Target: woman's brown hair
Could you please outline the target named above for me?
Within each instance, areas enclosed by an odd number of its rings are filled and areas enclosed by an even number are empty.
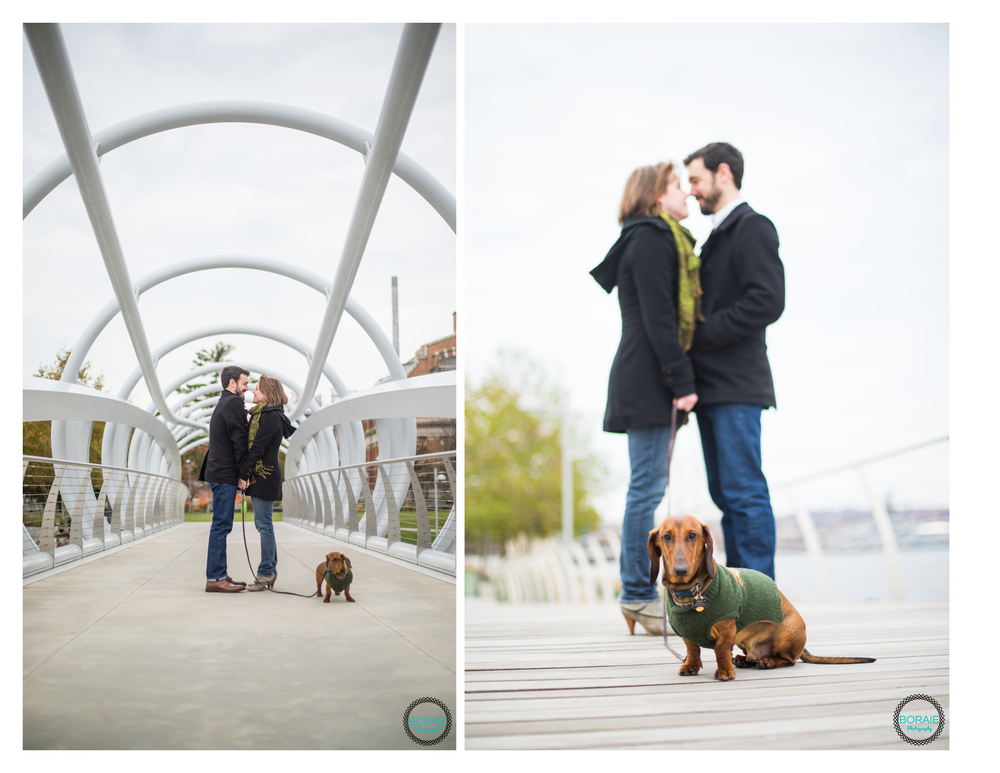
[[[263,373],[258,381],[258,384],[264,396],[266,403],[270,406],[280,405],[283,406],[288,403],[288,398],[284,391],[281,382],[277,379]]]
[[[673,175],[673,162],[668,162],[655,165],[641,167],[633,171],[627,180],[621,201],[618,216],[619,226],[626,218],[638,215],[656,216],[660,214],[660,206],[658,200],[666,191],[668,181]]]

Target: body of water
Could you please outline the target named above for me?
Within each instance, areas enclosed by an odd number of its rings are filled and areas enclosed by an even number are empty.
[[[881,549],[872,551],[828,552],[823,554],[823,566],[827,587],[827,601],[838,603],[892,601],[888,566]],[[947,546],[900,551],[899,556],[904,601],[949,601],[949,551]],[[776,581],[783,593],[793,602],[819,601],[812,563],[807,553],[796,551],[778,551],[775,560]]]

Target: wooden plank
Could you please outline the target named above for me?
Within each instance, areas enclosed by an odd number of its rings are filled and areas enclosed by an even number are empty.
[[[949,687],[948,604],[800,605],[809,629],[809,648],[815,655],[875,656],[877,663],[840,665],[802,664],[776,671],[738,670],[736,681],[723,684],[713,680],[714,655],[703,649],[704,668],[697,677],[678,677],[678,662],[658,637],[628,636],[615,605],[503,605],[472,602],[466,609],[466,747],[470,749],[597,749],[601,748],[780,749],[879,749],[921,748],[904,743],[892,728],[893,712],[901,700],[918,692],[934,696],[947,711]],[[933,748],[948,748],[948,726]],[[681,639],[671,639],[674,648],[683,651]]]
[[[578,710],[590,700],[621,706],[637,700],[660,699],[675,701],[683,696],[686,711],[693,711],[693,701],[704,704],[716,703],[724,707],[736,695],[742,707],[761,709],[772,696],[779,694],[785,704],[822,700],[837,701],[842,695],[882,693],[895,696],[900,690],[915,689],[926,692],[927,688],[942,690],[948,689],[948,674],[938,676],[923,676],[918,680],[886,679],[837,684],[804,684],[791,687],[784,685],[770,689],[752,688],[744,694],[736,691],[668,691],[658,687],[631,688],[628,692],[609,688],[584,691],[548,691],[533,693],[528,698],[524,692],[489,695],[488,699],[467,697],[466,710],[469,718],[482,712],[511,712],[543,707],[552,713],[566,707]],[[734,683],[719,686],[733,687]]]

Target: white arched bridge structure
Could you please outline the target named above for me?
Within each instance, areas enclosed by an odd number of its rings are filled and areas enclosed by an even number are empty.
[[[421,196],[412,209],[432,221],[446,248],[456,229],[456,198],[426,170],[399,150],[442,25],[403,25],[375,131],[369,132],[328,115],[280,103],[217,101],[163,107],[92,134],[59,25],[27,24],[25,36],[65,151],[24,186],[25,219],[70,176],[78,188],[103,264],[75,266],[81,277],[105,269],[113,291],[93,316],[55,301],[51,321],[65,326],[70,351],[59,380],[24,376],[23,422],[51,422],[51,456],[23,456],[23,745],[25,749],[419,749],[406,719],[443,720],[440,705],[456,709],[456,451],[418,453],[418,419],[455,419],[458,396],[455,371],[409,376],[395,344],[352,292],[359,266],[390,279],[382,248],[365,249],[392,174]],[[160,133],[206,124],[259,124],[313,135],[356,151],[365,164],[338,260],[326,275],[298,260],[239,249],[180,254],[168,262],[127,255],[112,209],[121,179],[101,173],[102,156]],[[217,374],[229,364],[279,378],[294,396],[285,411],[297,430],[283,444],[285,455],[281,518],[274,524],[280,579],[273,593],[204,593],[208,522],[185,519],[195,449],[208,442],[208,424],[222,392]],[[237,278],[233,286],[286,282],[323,309],[313,323],[283,305],[270,316],[244,312],[238,303],[195,314],[154,317],[155,293],[172,287],[203,304],[206,271]],[[334,550],[353,559],[352,604],[342,594],[325,603],[314,595],[317,567]],[[228,572],[248,581],[260,554],[260,535],[238,513],[228,544]],[[258,342],[249,355],[177,368],[180,352],[230,335]],[[88,362],[110,349],[127,360],[99,391],[77,377]],[[459,733],[447,711],[448,726],[436,725],[438,748],[455,750]],[[350,355],[359,350],[374,376],[361,383]],[[150,33],[130,26],[116,31],[134,43]],[[344,313],[353,319],[339,343],[331,353]],[[333,27],[318,26],[301,39],[316,40]],[[380,24],[372,39],[386,42],[388,26]],[[138,210],[124,207],[126,228]],[[123,325],[132,348],[120,346]],[[453,267],[452,253],[440,265]]]
[[[190,493],[182,478],[182,456],[207,441],[207,426],[221,389],[219,383],[192,389],[187,385],[230,364],[276,376],[300,398],[286,409],[298,431],[285,442],[284,520],[454,577],[456,516],[453,504],[443,525],[433,531],[427,502],[433,487],[454,503],[454,453],[429,459],[417,456],[416,417],[455,418],[457,397],[454,371],[408,378],[394,344],[351,293],[389,179],[394,173],[426,201],[429,217],[440,217],[455,232],[456,199],[439,181],[399,150],[441,25],[419,24],[404,27],[375,132],[369,132],[328,115],[290,105],[241,101],[200,102],[157,109],[92,134],[59,25],[27,24],[24,32],[66,151],[25,185],[22,208],[25,219],[66,178],[75,178],[114,294],[92,320],[73,321],[77,336],[59,382],[26,375],[23,390],[23,421],[51,421],[52,460],[24,457],[25,487],[40,464],[49,464],[47,490],[34,492],[41,521],[23,528],[25,577],[125,544],[183,520],[183,506]],[[125,258],[100,165],[101,156],[159,133],[203,124],[261,124],[314,135],[354,150],[364,158],[364,172],[335,274],[329,278],[285,260],[255,255],[204,255],[144,273]],[[276,274],[321,294],[326,306],[322,319],[313,330],[284,330],[238,320],[180,330],[173,339],[155,345],[148,339],[139,301],[149,289],[219,268],[258,272],[262,281]],[[231,334],[270,340],[301,356],[302,367],[292,373],[245,359],[208,364],[178,373],[159,370],[163,357],[198,339]],[[135,354],[136,369],[108,394],[78,381],[77,374],[107,327],[121,319]],[[340,374],[328,357],[344,313],[358,324],[390,375],[376,386],[349,384],[349,374]],[[416,542],[401,540],[399,512],[412,509],[418,521]],[[362,420],[375,422],[379,459],[367,460]],[[90,449],[95,422],[105,422],[99,466],[91,463]],[[60,506],[69,518],[68,544],[57,545],[55,512]],[[128,401],[141,381],[152,398],[144,408]],[[315,399],[323,379],[337,397],[324,407]]]

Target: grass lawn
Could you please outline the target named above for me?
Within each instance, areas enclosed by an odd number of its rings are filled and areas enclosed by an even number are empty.
[[[401,541],[410,544],[416,544],[417,538],[417,517],[415,512],[403,510],[400,514]],[[213,514],[202,512],[185,513],[185,522],[211,522]],[[438,510],[438,527],[443,527],[450,511],[446,510]],[[434,511],[429,511],[431,532],[431,539],[436,538],[437,534],[434,529]],[[274,512],[272,520],[279,523],[283,520],[281,512]],[[248,505],[247,523],[253,523],[253,511]],[[241,519],[241,511],[238,507],[234,517],[234,523],[239,523]]]

